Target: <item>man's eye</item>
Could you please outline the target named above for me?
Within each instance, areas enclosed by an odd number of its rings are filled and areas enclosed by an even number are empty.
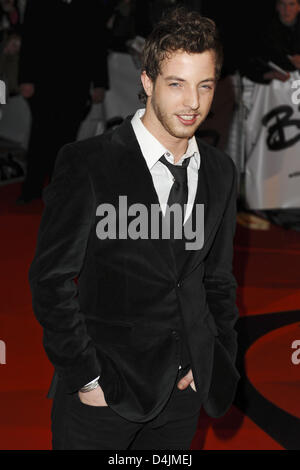
[[[168,86],[174,87],[178,87],[181,85],[178,83],[170,83],[170,85]]]
[[[204,85],[201,87],[209,90],[213,89],[212,88],[212,87],[208,85]]]

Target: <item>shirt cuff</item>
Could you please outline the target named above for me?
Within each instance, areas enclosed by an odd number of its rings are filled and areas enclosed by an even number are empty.
[[[89,382],[90,383],[85,384],[85,386],[89,385],[97,381],[98,381],[98,380],[100,376],[98,376],[98,377]]]

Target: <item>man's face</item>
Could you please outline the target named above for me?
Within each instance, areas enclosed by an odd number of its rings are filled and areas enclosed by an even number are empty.
[[[294,23],[300,10],[300,6],[297,0],[278,0],[277,3],[276,8],[281,22],[286,25],[289,25]]]
[[[168,58],[164,59],[161,65],[161,71],[154,84],[144,71],[142,79],[148,97],[146,109],[147,121],[151,123],[151,129],[156,136],[160,136],[163,139],[173,137],[181,139],[186,139],[192,137],[199,126],[204,120],[209,112],[213,99],[215,87],[215,55],[214,51],[206,51],[202,53],[189,54],[181,51],[177,51]]]

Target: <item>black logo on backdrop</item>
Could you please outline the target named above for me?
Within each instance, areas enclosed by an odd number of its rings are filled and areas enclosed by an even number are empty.
[[[277,151],[285,149],[290,147],[300,140],[300,132],[298,132],[300,129],[300,119],[291,119],[294,113],[294,109],[290,106],[286,105],[282,105],[275,108],[266,114],[262,119],[262,124],[268,128],[267,145],[269,150],[273,151]],[[291,127],[295,127],[295,136],[287,140],[285,134],[285,130]],[[270,121],[275,120],[273,124]]]

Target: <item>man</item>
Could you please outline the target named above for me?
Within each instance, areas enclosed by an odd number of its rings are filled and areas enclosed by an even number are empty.
[[[274,79],[284,82],[289,79],[289,74],[284,74],[279,71],[272,69],[268,64],[269,60],[287,72],[295,71],[300,69],[300,19],[299,15],[300,9],[300,0],[277,0],[274,15],[269,24],[263,27],[261,32],[257,35],[257,39],[251,37],[252,50],[250,52],[250,58],[245,61],[241,68],[242,73],[254,82],[268,84]]]
[[[90,102],[96,103],[103,102],[105,91],[108,87],[108,77],[102,1],[96,0],[85,2],[78,0],[28,0],[25,12],[19,68],[19,81],[21,94],[28,102],[32,116],[32,124],[27,156],[27,173],[18,202],[24,204],[41,197],[43,188],[47,177],[51,178],[57,152],[63,145],[76,139],[79,126],[88,113]]]
[[[64,146],[58,157],[52,182],[44,192],[45,207],[41,223],[36,254],[30,269],[30,279],[35,314],[44,329],[44,347],[56,370],[48,397],[54,397],[52,412],[53,449],[188,449],[197,427],[198,416],[202,403],[207,413],[215,417],[223,415],[231,405],[239,376],[234,364],[237,346],[234,325],[238,316],[235,300],[236,283],[231,271],[236,208],[236,171],[232,160],[221,152],[194,138],[195,131],[208,114],[221,68],[222,54],[213,21],[184,9],[176,9],[163,17],[146,41],[141,79],[147,108],[126,119],[116,130],[101,136]],[[173,202],[175,207],[185,208],[184,221],[187,228],[192,220],[195,236],[190,236],[191,231],[183,229],[181,238],[176,236],[184,218],[168,217]],[[155,213],[162,223],[157,237]],[[204,220],[199,216],[204,205]],[[142,214],[137,223],[137,208]],[[204,230],[204,244],[200,241]]]

